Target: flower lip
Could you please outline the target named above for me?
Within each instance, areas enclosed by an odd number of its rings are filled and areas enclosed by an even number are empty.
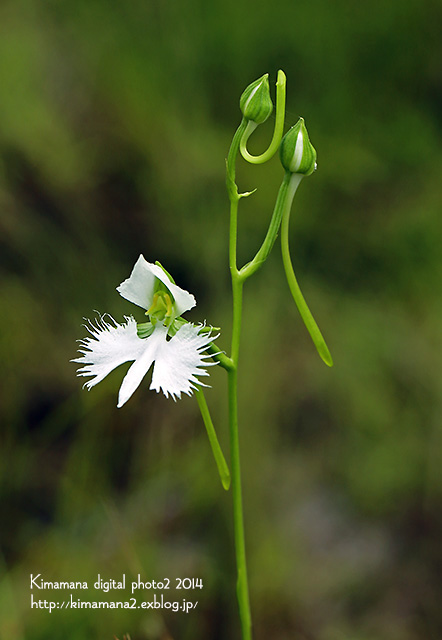
[[[122,297],[146,310],[150,308],[153,302],[156,291],[156,280],[159,280],[169,291],[173,299],[174,312],[175,316],[179,316],[192,308],[196,305],[196,301],[193,295],[182,289],[172,282],[169,277],[160,266],[147,262],[144,257],[140,255],[131,273],[130,277],[122,282],[116,289]]]
[[[207,386],[199,378],[209,375],[205,367],[217,364],[207,361],[211,356],[204,352],[217,335],[212,335],[212,331],[201,333],[203,325],[183,324],[172,338],[168,339],[166,327],[160,322],[156,324],[151,334],[145,338],[140,338],[137,333],[137,323],[133,317],[125,317],[125,324],[119,324],[109,315],[99,317],[95,323],[90,322],[86,325],[91,336],[80,341],[80,357],[71,360],[83,366],[77,370],[77,375],[91,377],[85,384],[89,390],[104,379],[110,372],[126,362],[133,362],[126,373],[120,388],[117,407],[122,407],[130,398],[139,386],[150,369],[153,365],[152,379],[150,389],[163,392],[166,397],[181,398],[182,392],[190,396],[198,386]]]

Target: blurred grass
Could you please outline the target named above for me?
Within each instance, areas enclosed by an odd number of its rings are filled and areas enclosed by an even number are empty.
[[[4,0],[0,8],[0,289],[2,566],[0,588],[0,636],[7,638],[111,638],[129,632],[133,640],[237,638],[230,498],[222,492],[194,400],[185,399],[176,405],[142,388],[124,410],[114,408],[121,372],[116,372],[89,394],[82,391],[69,361],[82,334],[81,319],[97,309],[119,318],[130,310],[114,289],[128,274],[139,253],[163,263],[180,285],[194,293],[199,303],[191,318],[224,327],[220,344],[228,348],[230,305],[226,242],[228,225],[223,161],[239,118],[238,98],[247,84],[264,73],[283,68],[288,78],[288,126],[303,114],[318,155],[319,172],[301,185],[292,216],[292,252],[300,283],[332,350],[336,365],[330,372],[320,362],[290,300],[276,246],[265,268],[247,286],[241,368],[241,432],[249,562],[256,638],[315,640],[438,640],[442,633],[440,606],[442,461],[441,404],[441,205],[442,54],[440,2],[413,0],[356,4],[346,0],[260,4],[244,2],[144,2]],[[199,576],[205,580],[198,611],[187,616],[78,612],[50,614],[29,609],[29,573],[41,572],[46,579],[87,579],[139,572],[151,577]],[[262,240],[282,175],[277,158],[263,168],[237,164],[240,187],[259,191],[241,205],[240,256],[246,262]],[[227,448],[224,372],[214,370],[208,400]],[[272,123],[255,132],[250,147],[258,153],[270,138]]]

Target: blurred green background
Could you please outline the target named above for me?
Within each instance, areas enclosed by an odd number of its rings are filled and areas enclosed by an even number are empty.
[[[130,633],[132,640],[230,640],[238,637],[230,495],[222,491],[194,398],[171,402],[143,387],[122,410],[115,409],[121,370],[87,393],[74,373],[75,340],[85,335],[81,318],[107,311],[117,319],[138,311],[114,292],[141,252],[150,261],[160,260],[182,287],[194,293],[199,305],[188,317],[224,328],[219,343],[229,349],[230,295],[227,262],[228,204],[224,186],[224,159],[240,117],[238,98],[248,83],[269,71],[272,86],[279,67],[288,75],[287,127],[303,115],[318,156],[318,171],[300,186],[291,220],[292,257],[302,288],[335,358],[331,371],[319,360],[288,293],[277,244],[265,266],[247,285],[241,361],[241,437],[250,586],[256,640],[439,640],[442,636],[442,421],[442,297],[442,180],[442,4],[435,0],[264,2],[239,1],[91,0],[3,0],[0,9],[0,240],[1,476],[0,637],[17,640],[106,639]],[[44,580],[93,580],[122,576],[146,579],[200,577],[204,589],[169,594],[200,602],[196,611],[188,614],[160,611],[42,611],[30,608],[29,573],[41,573]],[[262,241],[283,173],[277,158],[260,168],[238,161],[239,188],[259,191],[241,205],[239,252],[242,263],[250,259]],[[208,399],[223,445],[228,449],[224,370],[212,370]],[[251,152],[263,151],[273,133],[271,120],[250,139]],[[76,597],[103,600],[91,590]]]

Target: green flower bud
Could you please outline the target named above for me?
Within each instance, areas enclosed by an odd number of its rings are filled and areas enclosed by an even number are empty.
[[[247,87],[241,96],[240,101],[240,108],[245,118],[258,124],[265,122],[272,112],[273,108],[273,104],[270,97],[268,78],[267,73]]]
[[[280,157],[282,165],[287,171],[308,176],[312,174],[316,169],[316,151],[310,142],[302,116],[298,121],[287,133],[282,140],[280,150]]]

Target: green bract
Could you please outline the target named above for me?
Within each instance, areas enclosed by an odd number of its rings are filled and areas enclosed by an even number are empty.
[[[281,162],[284,168],[291,173],[306,175],[312,174],[316,168],[316,151],[310,141],[302,116],[298,121],[287,133],[282,140],[280,150],[280,156]]]
[[[268,79],[267,73],[247,87],[241,96],[240,101],[240,108],[246,120],[252,121],[258,124],[265,122],[272,112],[273,108],[273,104],[270,95]]]

